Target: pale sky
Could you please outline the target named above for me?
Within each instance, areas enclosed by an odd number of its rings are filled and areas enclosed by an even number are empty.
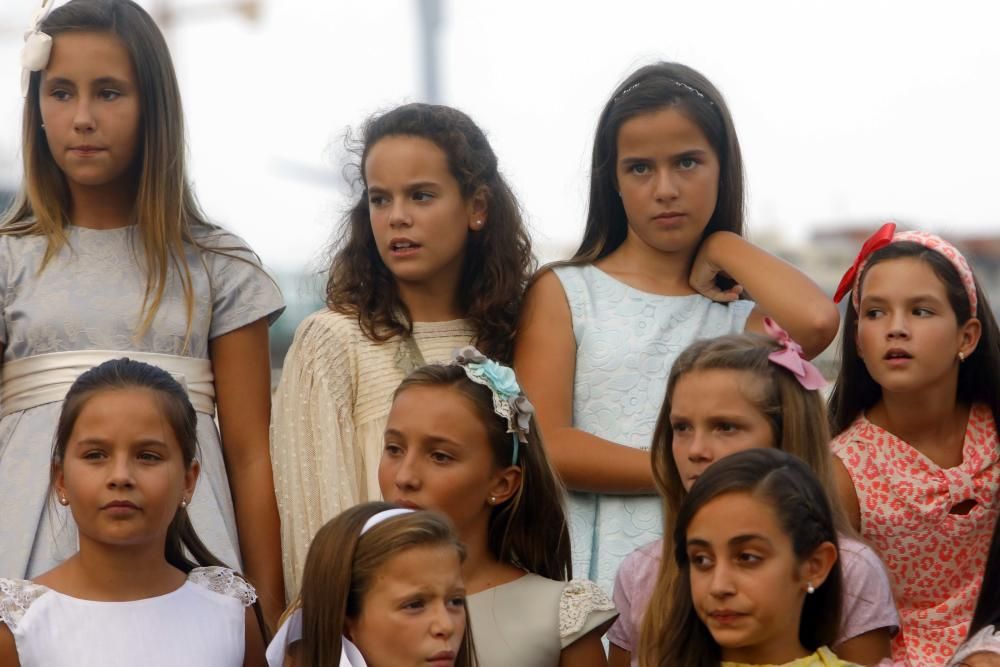
[[[469,113],[486,131],[527,214],[537,241],[569,248],[579,240],[585,215],[589,156],[597,114],[616,84],[636,67],[658,59],[677,60],[699,69],[718,86],[730,105],[747,163],[750,234],[778,230],[799,242],[812,231],[846,221],[870,224],[887,217],[952,235],[999,233],[1000,197],[996,197],[1000,149],[1000,41],[995,37],[1000,11],[994,2],[739,0],[577,2],[446,0],[441,47],[442,100]],[[168,34],[185,101],[193,180],[209,216],[248,239],[270,267],[293,270],[315,263],[346,203],[341,176],[343,132],[377,109],[421,98],[416,0],[263,0],[261,20],[254,24],[235,14],[179,22]],[[0,183],[11,188],[20,180],[19,52],[22,32],[38,0],[5,0],[0,7]],[[219,0],[173,0],[175,8],[214,3]]]

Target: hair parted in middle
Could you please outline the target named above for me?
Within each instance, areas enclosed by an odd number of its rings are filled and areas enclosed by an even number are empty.
[[[639,652],[648,667],[660,666],[653,657],[663,655],[667,647],[666,611],[674,597],[673,589],[678,583],[679,575],[673,556],[673,528],[676,524],[678,511],[687,494],[673,454],[672,402],[677,384],[684,375],[703,370],[729,370],[748,374],[758,380],[753,394],[745,396],[767,420],[774,435],[774,447],[803,460],[827,492],[837,529],[843,533],[853,533],[845,515],[837,504],[824,401],[819,391],[805,389],[791,372],[771,361],[768,356],[782,349],[781,344],[772,337],[745,332],[697,341],[683,351],[671,367],[664,399],[653,435],[651,453],[654,480],[663,499],[664,538],[660,572],[643,621]]]
[[[660,62],[639,68],[618,85],[599,117],[594,141],[591,168],[589,204],[583,240],[568,264],[592,263],[608,255],[619,247],[627,236],[628,222],[624,206],[619,196],[616,176],[618,136],[623,124],[636,116],[672,108],[677,109],[699,127],[718,157],[720,168],[718,195],[716,207],[703,233],[702,239],[717,231],[730,231],[742,236],[744,223],[744,173],[741,151],[732,118],[722,95],[708,79],[694,69],[678,63]]]
[[[532,415],[527,435],[528,442],[519,447],[517,465],[522,469],[520,486],[512,498],[493,507],[488,524],[488,547],[496,559],[549,579],[567,581],[572,578],[572,563],[568,525],[563,500],[565,489],[549,463],[536,421]],[[486,430],[493,450],[494,466],[505,468],[510,465],[513,457],[513,441],[506,420],[494,411],[491,388],[471,381],[462,366],[455,364],[445,365],[433,364],[421,367],[408,375],[396,390],[394,397],[415,386],[435,386],[450,387],[467,399],[474,408]]]
[[[482,130],[464,113],[451,107],[413,102],[372,116],[364,124],[352,149],[357,157],[355,180],[360,192],[346,216],[333,246],[326,289],[327,306],[332,310],[357,317],[363,333],[371,340],[380,342],[412,332],[412,322],[391,274],[379,255],[371,226],[365,167],[370,150],[384,137],[409,136],[429,140],[445,153],[451,175],[457,180],[462,197],[468,199],[483,191],[487,199],[486,226],[469,236],[460,279],[459,307],[476,332],[473,343],[488,356],[504,361],[511,360],[514,334],[525,286],[535,264],[530,241],[517,199],[498,167],[498,159]]]
[[[718,667],[721,659],[720,648],[694,609],[689,574],[690,566],[686,542],[687,531],[694,516],[711,501],[725,494],[746,493],[766,502],[772,507],[782,530],[790,539],[796,559],[801,563],[826,542],[837,545],[837,533],[827,492],[805,462],[793,455],[776,449],[751,449],[735,453],[713,464],[700,476],[679,508],[673,532],[674,551],[670,554],[680,573],[665,619],[663,650],[642,663],[648,667]],[[842,589],[841,565],[837,561],[824,582],[805,598],[799,625],[799,641],[806,650],[814,651],[833,642],[839,630]]]
[[[465,551],[447,518],[436,512],[420,510],[388,518],[361,535],[365,523],[374,516],[395,506],[382,502],[370,502],[354,506],[327,522],[315,535],[308,551],[303,574],[303,585],[297,602],[302,608],[302,637],[296,664],[302,667],[322,667],[340,664],[342,644],[341,639],[347,620],[359,617],[364,596],[372,587],[376,573],[390,559],[410,549],[419,547],[452,546],[464,561]],[[454,663],[456,667],[473,667],[477,664],[468,612],[466,607],[466,629],[458,655]]]

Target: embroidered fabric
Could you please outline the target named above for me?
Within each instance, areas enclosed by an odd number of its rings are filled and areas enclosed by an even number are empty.
[[[615,607],[612,601],[602,588],[588,580],[574,579],[567,583],[563,590],[559,606],[559,632],[562,639],[577,633],[583,629],[589,617],[596,612],[614,611]]]
[[[213,566],[196,568],[191,571],[188,576],[188,581],[201,586],[213,592],[237,599],[246,607],[255,603],[257,599],[256,591],[251,584],[232,570],[224,567]]]
[[[50,590],[45,587],[26,580],[0,578],[0,621],[12,631],[16,629],[19,623],[33,602]]]

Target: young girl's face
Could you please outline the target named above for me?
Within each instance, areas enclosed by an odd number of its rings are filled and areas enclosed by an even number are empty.
[[[718,194],[720,166],[717,154],[699,127],[677,108],[666,108],[635,116],[623,123],[618,133],[616,176],[618,188],[629,224],[629,233],[648,246],[662,252],[688,252],[695,248],[715,210]]]
[[[347,620],[347,635],[357,645],[369,667],[449,667],[454,664],[466,629],[465,590],[462,582],[460,557],[453,545],[411,548],[391,558],[380,567],[374,576],[372,586],[363,596],[359,617]]]
[[[873,379],[885,390],[891,392],[909,392],[936,385],[958,375],[959,351],[968,357],[978,340],[979,324],[974,320],[959,326],[944,285],[929,264],[917,258],[897,258],[876,263],[866,272],[861,292],[856,342],[858,351]]]
[[[161,551],[168,528],[182,501],[191,501],[198,473],[198,464],[185,467],[181,447],[154,394],[146,389],[103,390],[90,397],[80,411],[68,440],[62,463],[57,470],[55,488],[59,497],[67,499],[79,529],[82,544],[87,540],[107,544],[123,545],[158,544]]]
[[[704,369],[686,373],[677,380],[671,400],[670,422],[673,432],[672,453],[684,490],[688,492],[698,477],[714,462],[736,452],[754,448],[767,448],[775,446],[775,435],[768,419],[748,396],[759,396],[763,391],[762,380],[751,372],[727,369]]]
[[[686,532],[686,543],[692,600],[695,611],[722,649],[722,660],[754,664],[781,664],[805,656],[806,652],[799,642],[799,623],[808,584],[818,587],[828,574],[811,561],[799,562],[794,553],[791,540],[782,528],[771,505],[748,493],[725,493],[705,504],[693,517]]]
[[[518,467],[497,468],[486,428],[470,399],[450,386],[412,386],[399,393],[392,405],[385,430],[383,451],[378,472],[380,489],[386,501],[406,507],[435,510],[449,516],[462,536],[473,526],[486,526],[492,504],[502,503],[515,492],[520,479]]]
[[[434,283],[443,279],[459,280],[468,234],[489,223],[485,218],[486,203],[484,196],[476,195],[469,200],[463,198],[459,184],[449,170],[447,154],[432,141],[419,137],[404,135],[393,135],[381,139],[369,150],[364,166],[372,229],[380,257],[397,280],[415,284]]]
[[[128,174],[135,161],[139,141],[140,103],[135,71],[130,57],[123,43],[111,33],[69,31],[54,37],[50,61],[42,74],[40,86],[40,110],[48,146],[55,161],[72,186],[99,187],[118,184],[126,187]]]

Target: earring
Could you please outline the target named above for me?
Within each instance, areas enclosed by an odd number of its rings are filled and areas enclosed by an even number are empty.
[[[180,504],[180,508],[183,509],[187,507],[188,503],[186,499],[182,499],[181,503]]]
[[[497,498],[494,496],[490,496],[488,501],[490,505],[495,505],[497,501]]]
[[[964,362],[965,358],[965,357],[964,353],[960,351],[959,353],[958,351],[958,356],[960,363]]]
[[[807,586],[807,594],[811,594],[815,593],[815,588],[810,581]]]
[[[60,495],[59,500],[60,504],[64,506],[68,505],[69,503],[68,499],[64,496]]]
[[[476,229],[480,229],[482,228],[484,224],[483,220],[476,220],[473,224],[473,225]]]

